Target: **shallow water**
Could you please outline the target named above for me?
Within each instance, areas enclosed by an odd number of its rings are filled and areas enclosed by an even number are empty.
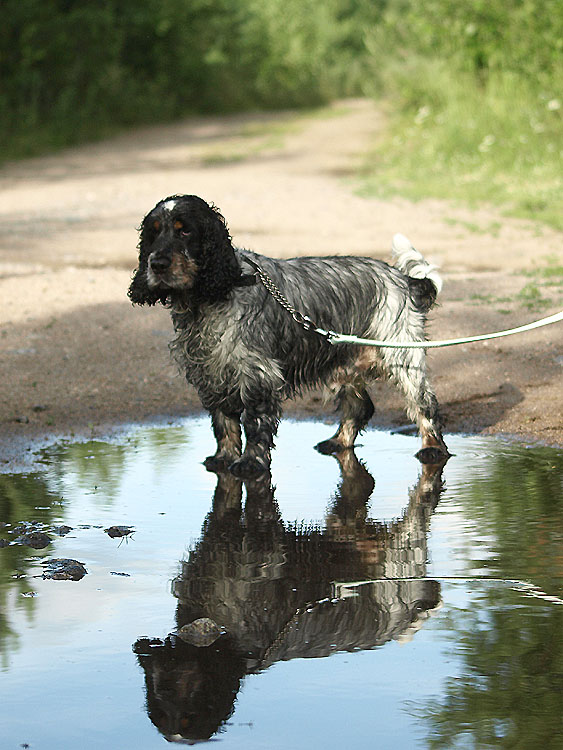
[[[563,748],[563,453],[490,439],[449,436],[448,445],[454,454],[441,473],[416,462],[418,439],[368,430],[355,453],[341,461],[317,454],[311,446],[331,433],[328,425],[311,422],[282,422],[269,481],[241,483],[206,472],[200,461],[214,449],[207,419],[189,420],[170,426],[133,428],[112,441],[62,445],[45,453],[41,472],[0,476],[0,535],[9,542],[31,530],[47,532],[52,542],[42,550],[15,543],[0,549],[0,695],[1,747],[64,750],[68,748],[159,748],[169,740],[213,738],[229,748],[502,748]],[[173,631],[201,617],[209,617],[225,631],[210,645],[194,645]],[[89,572],[79,581],[44,579],[44,562],[54,557],[80,560]],[[133,527],[132,533],[112,539],[104,530],[114,525]],[[74,528],[63,537],[52,532],[61,523]],[[37,523],[14,532],[21,521]]]

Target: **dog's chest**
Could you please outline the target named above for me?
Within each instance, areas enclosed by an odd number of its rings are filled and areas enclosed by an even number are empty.
[[[171,344],[171,350],[178,364],[189,382],[196,387],[203,401],[223,405],[229,402],[233,405],[245,400],[247,392],[265,389],[278,390],[283,386],[283,377],[278,364],[270,359],[266,365],[262,354],[248,346],[243,326],[237,318],[217,313],[204,316],[179,329],[176,337]]]
[[[180,330],[171,345],[171,350],[190,381],[197,385],[200,379],[204,378],[210,385],[214,383],[222,387],[234,377],[244,359],[246,347],[242,343],[236,324],[222,316],[209,315],[201,320],[196,320],[190,325]]]

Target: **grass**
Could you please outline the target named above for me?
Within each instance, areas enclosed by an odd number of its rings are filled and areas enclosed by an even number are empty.
[[[295,122],[293,127],[289,125],[282,129],[280,123],[272,123],[270,128],[266,125],[260,125],[253,134],[251,126],[247,126],[229,142],[206,151],[201,154],[201,163],[205,166],[218,166],[232,164],[254,158],[267,151],[283,148],[284,136],[291,132],[296,132],[303,126]]]
[[[530,311],[544,309],[552,304],[551,300],[544,298],[539,286],[534,283],[528,283],[521,289],[516,298],[519,303]]]
[[[298,114],[291,121],[264,123],[246,125],[233,137],[231,141],[203,152],[201,156],[201,163],[205,166],[218,166],[238,163],[258,156],[264,152],[281,148],[284,142],[284,137],[289,134],[300,130],[304,126]]]
[[[443,222],[453,227],[458,226],[470,232],[477,234],[490,234],[495,237],[498,237],[502,226],[501,222],[497,221],[492,221],[484,225],[480,225],[474,222],[448,217],[446,217]]]
[[[493,294],[474,294],[469,297],[469,303],[473,305],[494,305],[499,313],[508,314],[511,310],[505,307],[500,308],[496,306],[510,304],[513,308],[514,304],[533,312],[539,312],[556,304],[563,304],[563,266],[559,264],[557,258],[548,256],[541,260],[546,264],[527,271],[517,273],[518,275],[529,279],[515,296],[497,296]]]
[[[563,289],[563,265],[560,264],[555,256],[548,256],[544,259],[547,265],[524,272],[524,275],[543,280],[544,284],[548,286],[561,286]]]
[[[544,297],[541,286],[532,282],[526,284],[514,297],[500,296],[489,294],[474,294],[470,296],[469,303],[473,305],[491,305],[497,307],[497,313],[509,314],[512,309],[505,307],[498,307],[500,305],[514,305],[514,303],[532,312],[541,311],[553,305],[555,300]]]
[[[524,272],[524,276],[533,279],[524,286],[517,296],[518,301],[530,310],[537,310],[545,308],[553,304],[557,301],[563,305],[563,267],[555,257],[548,257],[543,260],[545,260],[546,265]],[[544,293],[549,293],[550,298],[544,297]]]
[[[426,60],[412,74],[421,77],[416,98],[410,91],[410,102],[416,101],[416,106],[399,107],[400,99],[387,99],[388,130],[369,156],[364,170],[362,192],[384,196],[399,194],[413,200],[432,197],[449,199],[471,205],[490,203],[499,206],[506,215],[522,217],[563,230],[563,103],[557,92],[537,90],[509,73],[492,77],[484,88],[471,77],[451,73],[443,64]],[[466,227],[473,231],[484,231],[477,228]]]

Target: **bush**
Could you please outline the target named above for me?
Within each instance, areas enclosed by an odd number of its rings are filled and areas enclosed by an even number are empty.
[[[322,103],[340,94],[345,72],[337,60],[348,53],[356,25],[350,23],[367,4],[366,0],[329,0],[325,5],[312,0],[107,0],[98,4],[86,0],[5,0],[0,45],[5,52],[0,61],[0,132],[7,147],[3,155],[20,155],[103,135],[113,129],[137,123],[164,121],[192,112],[220,112],[252,108],[301,107]]]
[[[563,5],[557,0],[468,0],[463,3],[452,3],[447,0],[428,0],[422,4],[407,0],[390,0],[379,24],[371,30],[367,42],[374,90],[385,92],[391,104],[390,134],[371,159],[369,189],[398,191],[412,198],[430,196],[493,201],[505,204],[513,213],[539,219],[563,229],[563,102],[559,83],[563,78]]]

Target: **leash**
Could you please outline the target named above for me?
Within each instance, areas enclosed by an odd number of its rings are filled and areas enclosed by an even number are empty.
[[[563,320],[563,311],[558,313],[522,326],[497,332],[455,339],[433,341],[413,342],[380,341],[360,338],[352,335],[339,334],[331,331],[315,330],[322,335],[326,335],[331,344],[347,343],[371,346],[394,348],[438,348],[469,343],[503,337],[535,329]]]
[[[302,328],[307,331],[312,331],[322,336],[331,344],[350,344],[401,349],[430,348],[439,348],[493,339],[521,333],[555,323],[563,320],[563,311],[530,323],[514,328],[496,332],[461,338],[444,340],[415,342],[411,341],[386,341],[362,338],[352,335],[343,334],[320,328],[307,316],[296,310],[282,293],[271,278],[252,260],[245,258],[245,262],[252,266],[266,289],[279,305],[283,307]]]

